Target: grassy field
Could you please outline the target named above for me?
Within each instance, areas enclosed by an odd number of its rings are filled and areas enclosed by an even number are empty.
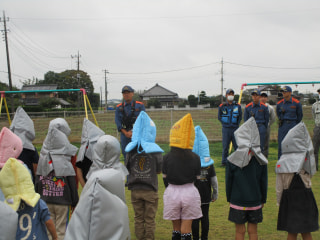
[[[219,184],[219,196],[218,200],[210,205],[210,224],[209,239],[216,239],[221,240],[234,239],[234,224],[228,221],[229,206],[226,200],[225,191],[225,168],[220,167],[221,160],[222,144],[220,143],[212,143],[210,146],[211,155],[215,162],[215,167]],[[276,204],[276,198],[275,187],[276,175],[274,170],[277,159],[277,143],[271,143],[271,147],[269,155],[268,174],[268,197],[263,212],[264,218],[262,223],[258,225],[259,239],[268,240],[286,239],[286,232],[281,232],[276,230],[278,210],[278,206]],[[163,206],[163,202],[162,198],[164,190],[164,187],[161,174],[159,177],[159,205],[156,220],[157,223],[156,228],[156,240],[166,240],[171,238],[172,225],[170,221],[163,220],[162,216]],[[129,209],[130,225],[132,239],[136,239],[134,233],[134,214],[130,199],[130,191],[126,190],[127,205]],[[318,203],[320,200],[320,183],[319,185],[320,177],[319,173],[316,173],[312,179],[313,185],[312,189]],[[320,239],[320,231],[313,233],[313,239]],[[161,146],[166,152],[169,151],[168,144],[161,144]],[[245,239],[248,239],[247,234]]]
[[[211,109],[200,111],[189,111],[192,115],[195,125],[200,125],[211,142],[210,147],[211,155],[215,162],[215,166],[219,184],[219,196],[218,200],[210,205],[210,224],[209,239],[234,239],[234,224],[228,221],[229,206],[226,200],[225,191],[225,169],[220,167],[222,151],[221,134],[221,125],[217,119],[217,109]],[[275,141],[277,138],[277,124],[273,124],[271,131],[271,140],[273,140],[270,146],[268,172],[268,195],[267,202],[263,210],[264,218],[263,222],[258,226],[259,239],[271,240],[286,239],[286,233],[276,231],[278,208],[276,201],[275,184],[276,178],[275,171],[275,166],[277,159],[277,144]],[[170,125],[186,114],[186,111],[169,111],[165,112],[147,112],[157,125],[157,142],[168,142]],[[162,216],[163,206],[162,195],[163,197],[164,187],[161,174],[159,177],[159,205],[156,220],[156,239],[159,240],[171,239],[172,226],[170,221],[163,220]],[[75,116],[66,118],[73,132],[69,138],[71,142],[79,147],[83,117]],[[96,116],[100,127],[108,134],[117,136],[117,133],[114,122],[114,113],[102,114]],[[34,118],[36,130],[37,140],[36,148],[40,151],[42,142],[47,132],[48,122],[51,118]],[[129,212],[130,222],[130,227],[132,239],[136,239],[134,232],[134,214],[130,199],[130,193],[126,188],[126,195]],[[311,137],[314,124],[311,115],[310,106],[303,109],[304,115],[303,120],[307,126]],[[320,178],[319,173],[316,173],[312,180],[313,184],[312,188],[317,202],[320,202]],[[168,153],[169,147],[167,143],[159,145]],[[320,239],[320,233],[316,231],[313,235],[313,239]],[[0,126],[8,126],[7,121],[0,121]]]

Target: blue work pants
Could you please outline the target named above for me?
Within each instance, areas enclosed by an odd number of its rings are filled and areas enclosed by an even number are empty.
[[[129,143],[131,142],[131,138],[127,138],[123,133],[121,133],[120,140],[122,153],[124,157],[124,161],[126,165],[126,154],[125,149],[128,144]]]
[[[235,149],[237,149],[237,144],[235,140],[234,133],[237,129],[238,128],[232,128],[222,127],[222,143],[223,147],[222,158],[222,164],[226,164],[227,162],[228,153],[230,144],[231,140],[234,148]]]
[[[294,121],[287,122],[289,121],[284,121],[280,127],[279,126],[278,133],[278,159],[280,159],[282,153],[281,149],[281,145],[282,141],[285,137],[289,130],[294,127],[297,123]]]

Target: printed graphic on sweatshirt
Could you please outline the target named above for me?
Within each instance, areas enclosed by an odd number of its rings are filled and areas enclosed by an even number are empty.
[[[133,167],[133,175],[136,177],[134,178],[147,179],[151,179],[151,174],[150,159],[148,156],[144,155],[139,155],[141,156],[136,156]]]
[[[63,197],[64,187],[66,185],[64,177],[55,177],[52,171],[48,176],[44,177],[45,176],[40,176],[40,181],[42,182],[43,190],[42,194],[43,196],[56,197]]]

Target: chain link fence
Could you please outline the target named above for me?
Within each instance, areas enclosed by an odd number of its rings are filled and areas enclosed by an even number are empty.
[[[172,125],[186,114],[191,113],[195,126],[199,124],[210,142],[222,141],[222,135],[221,124],[218,120],[218,108],[199,109],[193,108],[186,109],[180,108],[182,109],[147,109],[146,111],[150,117],[155,122],[157,129],[157,135],[156,142],[161,143],[169,143],[169,133]],[[36,144],[42,144],[46,136],[50,120],[60,117],[61,118],[65,118],[69,125],[72,131],[69,137],[70,142],[75,143],[80,143],[82,130],[83,121],[85,117],[85,112],[67,111],[61,112],[45,112],[37,113],[27,112],[34,122],[36,137],[33,143]],[[99,126],[105,133],[120,138],[115,123],[115,111],[109,111],[107,112],[94,112]],[[303,111],[304,115],[303,120],[306,124],[310,134],[312,137],[314,124],[311,113],[311,106],[304,106]],[[270,141],[277,141],[277,134],[278,124],[276,123],[271,126],[271,132]],[[4,126],[9,127],[9,122],[5,113],[0,116],[0,128]],[[93,116],[89,112],[88,116],[90,121],[94,122]],[[13,119],[13,115],[11,115],[11,119]]]

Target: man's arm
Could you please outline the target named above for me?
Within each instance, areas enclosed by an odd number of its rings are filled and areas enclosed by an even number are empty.
[[[121,128],[120,131],[121,132],[128,138],[131,138],[132,136],[132,130],[130,130],[128,131],[123,128]]]
[[[122,128],[122,115],[119,109],[119,107],[117,107],[115,113],[115,121],[117,128],[118,131],[120,132]]]
[[[298,123],[301,122],[301,121],[303,117],[303,115],[302,106],[300,102],[297,107],[297,121]]]
[[[239,117],[238,118],[238,123],[240,126],[240,123],[242,119],[242,109],[240,104],[238,104]]]

